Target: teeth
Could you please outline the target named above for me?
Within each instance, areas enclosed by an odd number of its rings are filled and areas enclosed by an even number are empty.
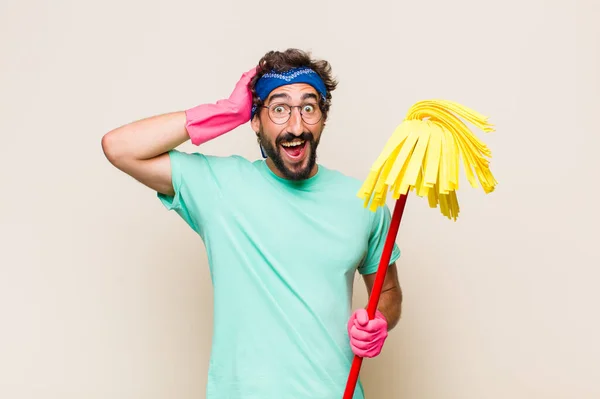
[[[302,145],[304,142],[304,140],[294,140],[294,141],[283,143],[282,144],[283,146],[288,147],[292,147]]]

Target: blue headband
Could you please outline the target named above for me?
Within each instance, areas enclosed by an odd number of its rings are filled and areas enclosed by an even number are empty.
[[[299,67],[283,72],[270,71],[261,77],[255,85],[255,90],[259,98],[264,101],[273,90],[281,86],[296,83],[305,83],[314,87],[325,100],[327,92],[324,82],[315,71],[307,67]],[[253,118],[257,109],[257,105],[252,106],[251,118]]]

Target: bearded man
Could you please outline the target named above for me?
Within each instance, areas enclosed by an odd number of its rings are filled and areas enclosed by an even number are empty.
[[[364,307],[352,312],[353,281],[356,273],[361,274],[369,294],[372,288],[390,221],[390,209],[381,206],[376,212],[369,211],[356,195],[362,182],[317,162],[317,150],[325,128],[333,92],[337,85],[327,61],[313,59],[309,53],[295,49],[266,53],[253,68],[243,74],[229,97],[210,104],[201,104],[186,110],[157,115],[121,126],[103,135],[102,146],[107,159],[117,168],[153,190],[167,209],[173,210],[198,234],[206,249],[214,293],[214,322],[207,390],[207,399],[254,398],[334,399],[342,397],[354,354],[371,358],[380,354],[388,333],[400,320],[402,296],[395,264],[401,253],[394,247],[375,319],[370,321]],[[186,153],[175,149],[188,140],[199,146],[248,122],[256,136],[264,159],[249,160],[237,155],[214,156],[200,152]],[[359,380],[354,398],[364,399],[364,390]]]

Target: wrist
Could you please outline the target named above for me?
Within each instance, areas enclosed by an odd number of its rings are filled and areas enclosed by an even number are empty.
[[[214,139],[231,131],[249,120],[249,116],[247,117],[240,111],[240,107],[228,100],[221,100],[215,103],[202,104],[185,110],[186,120],[185,126],[193,144],[199,145]]]
[[[385,311],[380,308],[377,308],[375,312],[375,313],[374,317],[377,318],[383,319],[384,321],[388,322],[388,316],[384,313]],[[368,312],[368,305],[363,308]]]
[[[387,323],[388,322],[388,318],[385,314],[384,312],[379,309],[377,309],[375,315],[376,318],[379,318],[383,320]]]

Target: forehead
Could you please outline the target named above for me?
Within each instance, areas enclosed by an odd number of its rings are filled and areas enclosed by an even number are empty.
[[[317,91],[311,85],[303,83],[295,83],[293,84],[285,85],[277,88],[272,91],[267,98],[266,103],[276,99],[279,100],[300,101],[308,99],[318,100],[318,96]]]

